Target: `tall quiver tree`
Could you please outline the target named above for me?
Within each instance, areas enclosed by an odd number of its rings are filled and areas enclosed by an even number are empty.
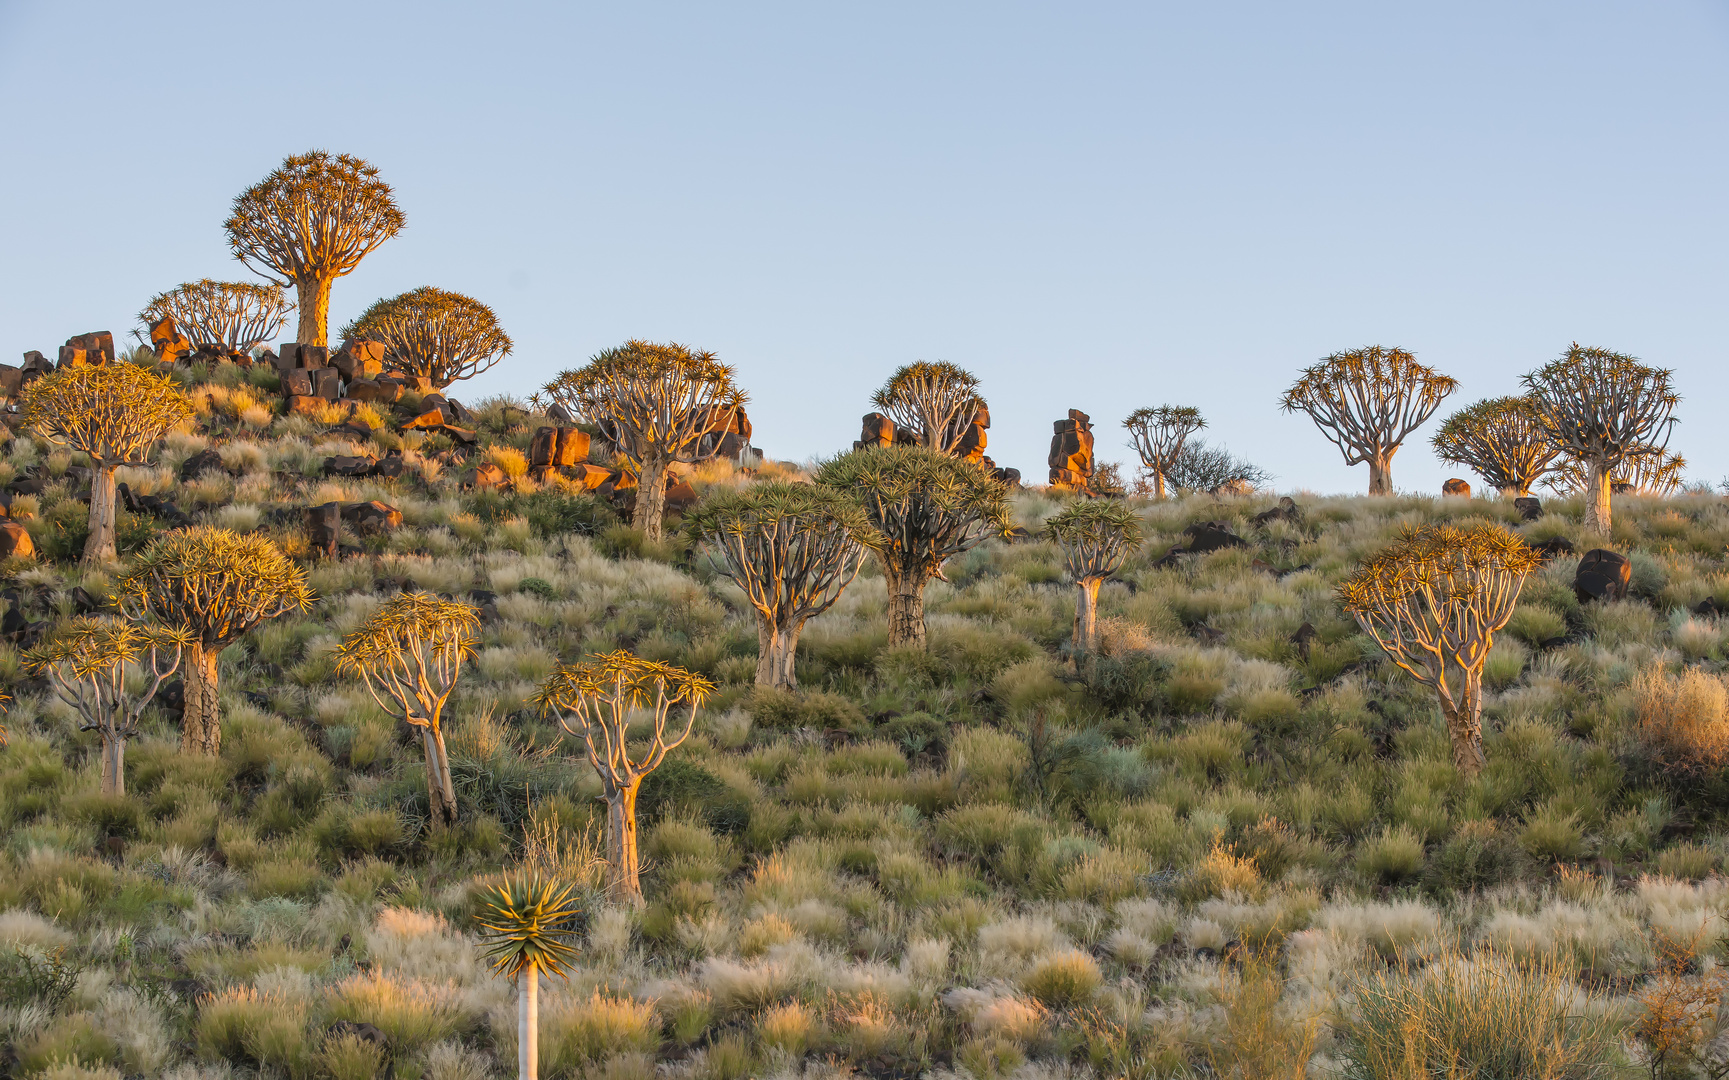
[[[443,713],[465,660],[473,656],[478,639],[479,613],[474,607],[422,591],[398,594],[378,609],[347,636],[337,650],[337,672],[359,677],[381,709],[419,731],[425,756],[431,820],[436,828],[456,823],[457,805],[442,725]]]
[[[643,779],[663,763],[667,754],[689,738],[697,709],[715,687],[702,677],[675,666],[639,658],[626,651],[616,651],[557,669],[542,685],[534,700],[543,713],[556,717],[563,730],[584,740],[588,759],[600,779],[608,811],[607,853],[609,894],[613,899],[639,905],[642,901],[637,842],[636,801]],[[635,720],[648,731],[631,731]],[[634,751],[630,744],[633,733],[637,737]]]
[[[1097,641],[1097,600],[1101,583],[1119,569],[1128,553],[1139,548],[1142,538],[1139,519],[1125,504],[1113,499],[1079,501],[1046,521],[1045,530],[1058,544],[1065,556],[1066,569],[1077,585],[1077,602],[1071,649],[1077,655],[1094,652]]]
[[[85,365],[59,370],[32,382],[21,397],[24,421],[45,435],[89,456],[92,468],[89,529],[83,557],[86,563],[106,562],[116,558],[116,470],[119,466],[147,464],[153,448],[167,433],[193,416],[192,406],[173,380],[128,361],[96,366]]]
[[[1533,403],[1536,420],[1562,453],[1584,465],[1587,473],[1584,527],[1606,534],[1611,526],[1611,484],[1614,471],[1634,458],[1663,456],[1676,419],[1672,414],[1680,399],[1671,386],[1671,371],[1647,366],[1626,355],[1573,343],[1564,356],[1521,378]]]
[[[1131,435],[1131,447],[1137,451],[1143,466],[1153,477],[1155,498],[1165,499],[1167,475],[1182,453],[1188,437],[1207,425],[1196,408],[1164,405],[1155,408],[1145,407],[1136,410],[1122,422]]]
[[[484,884],[478,895],[476,916],[484,955],[492,960],[495,971],[515,981],[519,988],[518,1042],[519,1080],[538,1080],[538,988],[542,973],[567,978],[574,951],[567,942],[585,911],[569,884],[548,880],[531,873],[515,873]]]
[[[238,356],[275,339],[289,312],[295,309],[278,283],[219,282],[207,279],[183,284],[152,298],[137,318],[147,329],[167,316],[199,348]]]
[[[381,342],[386,348],[385,362],[389,366],[424,381],[427,386],[441,391],[455,381],[471,378],[490,369],[512,351],[513,344],[489,306],[470,297],[428,286],[378,301],[341,331],[346,339],[362,338]]]
[[[739,490],[716,488],[686,519],[686,527],[697,542],[708,542],[720,557],[720,571],[737,584],[756,613],[760,635],[756,685],[786,687],[796,686],[794,665],[798,640],[806,621],[831,608],[854,578],[868,555],[883,543],[858,503],[845,493],[813,485],[771,482]]]
[[[952,363],[919,361],[899,368],[872,397],[872,403],[891,419],[899,430],[909,432],[922,447],[949,453],[956,452],[974,417],[987,404],[978,393],[979,381],[973,374]]]
[[[177,670],[184,649],[190,644],[190,636],[184,629],[137,625],[119,618],[86,616],[71,620],[40,645],[24,654],[31,669],[48,674],[57,696],[80,716],[80,730],[97,732],[100,740],[102,795],[111,796],[125,794],[124,761],[126,741],[137,734],[139,718],[165,679]],[[142,690],[129,693],[127,683],[128,668],[137,669],[142,679]]]
[[[1302,411],[1308,414],[1329,441],[1339,448],[1348,466],[1366,462],[1370,468],[1369,495],[1392,495],[1391,460],[1407,436],[1429,419],[1445,397],[1457,390],[1457,381],[1417,362],[1412,354],[1402,349],[1374,346],[1333,354],[1305,370],[1280,401],[1286,412]]]
[[[360,158],[317,150],[289,157],[268,176],[236,197],[225,227],[232,253],[253,271],[281,285],[291,284],[297,289],[299,316],[297,339],[302,344],[327,345],[330,292],[335,279],[353,271],[367,254],[402,230],[406,219],[394,200],[390,186],[378,178],[378,169]]]
[[[1342,606],[1400,668],[1435,691],[1451,738],[1455,765],[1467,776],[1476,776],[1484,762],[1480,719],[1482,670],[1496,634],[1511,619],[1525,578],[1540,565],[1539,555],[1515,535],[1496,525],[1472,527],[1430,526],[1406,532],[1398,542],[1371,557],[1336,589]]]
[[[221,744],[218,659],[223,650],[260,622],[309,607],[315,597],[307,586],[305,571],[294,565],[268,538],[260,535],[238,535],[226,529],[199,526],[170,533],[153,542],[119,583],[124,605],[136,612],[148,612],[164,625],[185,629],[192,636],[186,648],[182,753],[216,756]]]
[[[638,484],[632,524],[651,540],[661,539],[664,512],[666,471],[671,464],[696,462],[703,455],[702,433],[727,429],[749,397],[735,384],[734,370],[707,351],[693,351],[682,345],[633,340],[598,355],[582,368],[563,372],[543,388],[546,395],[579,419],[595,424],[638,468]]]
[[[888,644],[925,647],[924,589],[931,578],[940,576],[945,561],[1009,530],[1010,524],[1005,485],[993,479],[979,464],[923,447],[872,447],[845,454],[820,466],[816,483],[852,495],[860,501],[869,520],[883,538],[877,553],[888,584]]]
[[[1481,400],[1450,416],[1430,442],[1435,453],[1443,461],[1468,467],[1508,498],[1528,496],[1533,485],[1550,469],[1559,452],[1538,420],[1530,397],[1508,397]]]

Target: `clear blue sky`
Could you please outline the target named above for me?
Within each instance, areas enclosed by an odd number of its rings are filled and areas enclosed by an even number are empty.
[[[980,373],[994,414],[990,453],[1042,482],[1051,421],[1076,406],[1095,417],[1102,458],[1127,458],[1118,422],[1139,404],[1195,404],[1211,421],[1210,435],[1274,471],[1282,489],[1365,491],[1366,467],[1348,468],[1308,422],[1275,407],[1297,368],[1335,350],[1371,343],[1403,346],[1464,384],[1442,411],[1515,389],[1517,376],[1580,340],[1675,368],[1685,401],[1676,442],[1703,481],[1729,474],[1724,433],[1729,8],[1704,2],[1591,3],[819,4],[0,3],[3,255],[0,259],[0,351],[7,360],[91,329],[127,330],[149,295],[187,279],[246,276],[226,251],[221,225],[232,197],[291,153],[319,147],[368,157],[395,187],[409,227],[335,287],[332,332],[376,298],[430,283],[492,303],[518,347],[514,358],[456,395],[526,394],[554,373],[632,335],[710,348],[739,367],[761,447],[795,460],[848,446],[872,391],[896,365],[920,358],[953,360]],[[1394,461],[1398,487],[1434,491],[1448,474],[1425,445],[1436,419]]]

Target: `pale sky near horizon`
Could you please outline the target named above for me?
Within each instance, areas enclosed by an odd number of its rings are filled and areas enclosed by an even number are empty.
[[[228,254],[221,225],[232,197],[292,153],[318,147],[367,157],[394,187],[408,227],[334,287],[331,333],[377,298],[429,283],[489,302],[516,343],[515,355],[453,396],[521,395],[628,336],[689,343],[735,364],[749,393],[758,446],[798,461],[850,446],[873,389],[900,363],[944,358],[977,372],[993,410],[989,454],[1042,483],[1052,422],[1074,407],[1092,414],[1102,459],[1128,460],[1120,419],[1140,404],[1195,404],[1211,422],[1205,435],[1273,472],[1279,490],[1365,491],[1367,467],[1348,468],[1306,418],[1281,414],[1276,402],[1299,368],[1336,349],[1400,345],[1464,384],[1394,461],[1398,488],[1433,492],[1456,470],[1434,460],[1426,439],[1453,408],[1517,389],[1517,378],[1579,340],[1674,369],[1684,401],[1673,445],[1690,459],[1689,479],[1714,483],[1729,474],[1721,313],[1728,272],[1729,5],[1699,2],[1596,3],[818,4],[89,3],[0,1],[1,361],[97,328],[128,332],[148,297],[185,280],[249,276]]]

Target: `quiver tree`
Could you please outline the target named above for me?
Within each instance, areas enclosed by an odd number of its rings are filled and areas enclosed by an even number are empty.
[[[1686,459],[1678,454],[1663,453],[1659,455],[1643,455],[1626,460],[1611,473],[1610,491],[1665,496],[1673,495],[1683,484]],[[1588,466],[1578,460],[1567,460],[1553,470],[1544,481],[1544,485],[1562,496],[1588,494],[1591,490],[1591,475]]]
[[[423,380],[425,385],[441,390],[452,383],[481,374],[509,355],[514,347],[489,306],[469,297],[428,286],[378,301],[341,331],[346,339],[364,338],[384,343],[386,366]]]
[[[170,431],[194,416],[191,404],[172,379],[127,361],[99,366],[82,365],[53,372],[32,382],[24,391],[21,404],[25,422],[45,435],[89,456],[92,471],[88,536],[83,557],[88,564],[115,559],[116,469],[122,465],[145,465],[156,444]]]
[[[367,254],[403,229],[405,218],[394,200],[390,186],[378,178],[378,169],[360,158],[317,151],[289,157],[267,177],[235,198],[225,227],[232,253],[253,271],[280,285],[292,284],[297,289],[299,317],[297,340],[301,344],[327,345],[330,292],[335,279],[353,271]]]
[[[190,635],[184,629],[137,625],[119,618],[84,616],[70,621],[39,646],[24,654],[31,669],[49,676],[57,697],[78,714],[82,731],[97,731],[100,741],[102,795],[125,794],[124,759],[126,741],[137,734],[139,718],[165,679],[178,668],[183,651],[190,643]],[[127,676],[129,668],[139,672],[141,689],[128,691]]]
[[[518,1032],[519,1080],[538,1080],[538,992],[541,973],[566,978],[575,954],[569,942],[585,912],[571,885],[542,878],[537,874],[519,872],[485,883],[478,893],[476,919],[484,955],[492,962],[495,971],[516,983],[519,989]]]
[[[953,363],[920,361],[899,368],[872,397],[872,403],[893,421],[897,429],[910,433],[922,447],[944,452],[955,452],[977,413],[987,403],[978,395],[979,380],[971,373]]]
[[[1457,389],[1457,381],[1419,363],[1407,350],[1375,346],[1333,354],[1303,371],[1298,381],[1284,395],[1280,403],[1286,412],[1304,411],[1340,450],[1347,465],[1366,463],[1370,466],[1369,495],[1392,495],[1391,460],[1406,438],[1434,413],[1443,399]]]
[[[165,317],[172,318],[176,327],[188,337],[196,348],[240,356],[267,342],[275,340],[287,314],[295,308],[279,284],[219,282],[207,279],[184,284],[152,298],[137,318],[147,329]]]
[[[453,824],[457,817],[457,805],[442,725],[442,715],[465,660],[473,656],[478,639],[479,613],[474,607],[422,591],[397,594],[347,636],[337,650],[337,673],[360,677],[379,708],[419,731],[426,763],[430,816],[435,828]]]
[[[720,572],[735,581],[756,613],[760,636],[756,685],[788,687],[797,685],[794,666],[798,638],[806,622],[831,607],[854,578],[869,553],[881,546],[882,540],[857,502],[844,493],[810,484],[760,483],[742,490],[715,489],[685,520],[693,540],[709,542],[720,558]]]
[[[1165,498],[1167,479],[1189,436],[1207,425],[1196,408],[1164,405],[1155,408],[1145,407],[1136,410],[1122,422],[1131,435],[1131,447],[1137,451],[1143,467],[1153,479],[1155,498]]]
[[[542,685],[534,700],[543,713],[555,716],[562,729],[584,740],[589,762],[599,776],[608,810],[608,891],[612,898],[640,905],[642,898],[638,869],[636,801],[643,778],[661,765],[668,753],[689,737],[697,709],[715,687],[702,677],[672,665],[642,659],[622,650],[558,668]],[[635,750],[630,747],[633,725],[637,728]]]
[[[877,553],[888,584],[888,644],[925,647],[924,591],[929,579],[940,576],[944,561],[1010,529],[1005,485],[993,479],[979,464],[923,447],[871,447],[840,456],[819,467],[816,482],[859,499],[869,520],[883,538]]]
[[[1509,396],[1482,400],[1451,415],[1430,442],[1438,459],[1470,468],[1507,498],[1528,496],[1533,485],[1549,471],[1559,451],[1539,422],[1530,398]]]
[[[1371,557],[1336,589],[1342,606],[1398,666],[1436,693],[1452,741],[1454,764],[1467,776],[1476,776],[1483,764],[1480,711],[1482,669],[1496,634],[1512,616],[1525,578],[1540,565],[1539,556],[1518,537],[1496,525],[1468,527],[1432,526],[1407,531],[1398,542]]]
[[[598,355],[582,368],[561,373],[543,388],[546,395],[577,418],[596,425],[639,470],[632,524],[652,540],[661,539],[667,468],[675,462],[693,463],[702,457],[702,434],[712,430],[726,430],[748,398],[735,382],[733,368],[718,361],[712,352],[694,351],[677,344],[663,345],[634,340]]]
[[[1101,583],[1117,571],[1128,553],[1139,548],[1142,538],[1139,519],[1125,504],[1113,499],[1098,499],[1078,502],[1048,519],[1044,528],[1064,552],[1067,571],[1077,584],[1077,602],[1071,649],[1077,655],[1094,652],[1097,640],[1097,599]]]
[[[182,753],[215,756],[221,743],[218,661],[221,651],[262,621],[309,607],[314,598],[306,583],[306,572],[293,564],[268,538],[257,534],[239,535],[224,529],[200,526],[168,533],[153,542],[119,583],[124,603],[132,611],[149,613],[166,626],[186,629],[190,636],[186,649]]]
[[[1639,457],[1663,457],[1676,419],[1672,414],[1680,399],[1671,387],[1671,371],[1645,366],[1627,355],[1573,344],[1564,356],[1521,378],[1532,400],[1535,416],[1550,440],[1564,454],[1582,464],[1586,470],[1584,526],[1607,534],[1611,524],[1611,485],[1614,472]]]

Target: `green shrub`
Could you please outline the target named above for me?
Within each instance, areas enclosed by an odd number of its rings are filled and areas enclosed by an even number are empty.
[[[1069,950],[1044,956],[1035,961],[1021,980],[1021,988],[1042,1004],[1052,1008],[1069,1008],[1081,1005],[1090,999],[1103,981],[1099,967],[1089,954],[1076,950]]]
[[[1363,843],[1358,849],[1357,863],[1360,870],[1374,880],[1384,883],[1397,883],[1411,881],[1420,875],[1424,867],[1424,847],[1421,839],[1406,826],[1384,828],[1380,835]]]

